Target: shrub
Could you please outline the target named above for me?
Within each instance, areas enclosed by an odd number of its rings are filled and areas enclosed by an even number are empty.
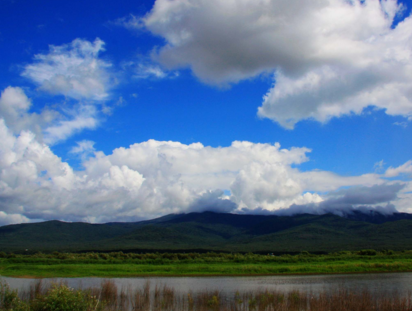
[[[31,311],[53,311],[57,310],[62,311],[77,311],[100,310],[96,307],[99,307],[99,300],[94,296],[92,296],[89,291],[75,290],[63,284],[54,284],[48,292],[44,295],[39,296],[31,302]]]
[[[16,258],[17,256],[13,253],[9,253],[8,255],[7,253],[7,258]]]
[[[394,255],[394,251],[392,250],[384,250],[382,253],[386,255]]]
[[[364,256],[373,256],[377,255],[377,254],[376,250],[370,249],[367,249],[359,251],[359,253],[357,254]]]
[[[7,284],[0,281],[0,310],[20,311],[24,311],[29,310],[27,305],[22,301],[20,299],[18,296],[17,290],[11,290]]]
[[[312,255],[307,251],[301,251],[301,253],[299,255],[303,257],[308,257]]]
[[[209,301],[208,299],[207,305],[208,307],[213,308],[218,308],[219,306],[219,297],[217,295],[213,295]]]
[[[99,255],[94,253],[89,253],[87,256],[88,259],[92,259],[97,260],[99,259]]]
[[[45,257],[43,253],[42,252],[38,252],[33,255],[31,256],[34,258],[44,258]]]
[[[60,253],[57,255],[57,259],[64,260],[64,259],[68,259],[68,255],[64,253]]]

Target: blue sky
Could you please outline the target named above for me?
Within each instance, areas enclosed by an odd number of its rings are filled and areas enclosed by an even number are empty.
[[[254,212],[287,210],[292,206],[321,213],[331,198],[345,198],[346,191],[368,192],[369,200],[352,201],[334,212],[362,207],[410,212],[412,185],[410,181],[412,146],[412,22],[410,15],[411,1],[377,0],[333,0],[301,5],[298,0],[225,1],[221,0],[94,1],[49,1],[3,0],[0,6],[0,89],[2,93],[0,108],[4,144],[0,148],[0,224],[52,219],[95,222],[137,220],[171,213],[210,210],[233,212]],[[387,188],[388,196],[376,198],[383,190]]]

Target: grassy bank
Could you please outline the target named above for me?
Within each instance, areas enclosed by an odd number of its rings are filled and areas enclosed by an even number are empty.
[[[103,277],[132,276],[187,276],[201,275],[205,276],[222,275],[304,274],[337,273],[397,272],[412,271],[412,251],[402,252],[378,252],[371,250],[366,250],[359,252],[343,252],[330,254],[314,255],[306,252],[296,255],[284,255],[280,256],[249,254],[198,253],[180,254],[125,254],[121,252],[111,253],[94,253],[74,254],[60,253],[44,254],[40,253],[32,255],[0,254],[0,275],[20,277],[86,277],[90,276]]]
[[[402,295],[392,292],[378,294],[365,290],[360,291],[356,289],[350,290],[344,288],[333,291],[323,291],[319,293],[296,291],[283,292],[274,290],[257,290],[245,292],[237,292],[232,295],[226,295],[216,291],[178,293],[172,288],[165,286],[150,288],[149,281],[140,289],[123,288],[119,290],[113,281],[106,280],[102,282],[100,287],[84,289],[73,289],[64,284],[46,284],[39,281],[27,290],[20,292],[10,290],[7,284],[0,282],[0,310],[19,311],[122,311],[130,310],[150,311],[169,311],[173,310],[186,311],[276,311],[299,311],[352,311],[363,310],[388,311],[392,310],[401,311],[412,310],[412,295]]]

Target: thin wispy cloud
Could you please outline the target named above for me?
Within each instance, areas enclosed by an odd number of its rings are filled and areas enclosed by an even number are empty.
[[[99,54],[104,51],[104,42],[98,38],[93,43],[82,39],[76,39],[69,44],[58,46],[50,45],[48,54],[37,54],[34,58],[34,63],[26,65],[21,75],[32,80],[37,84],[41,90],[55,94],[61,94],[76,99],[106,100],[109,96],[108,92],[112,82],[108,70],[112,64],[99,58]]]

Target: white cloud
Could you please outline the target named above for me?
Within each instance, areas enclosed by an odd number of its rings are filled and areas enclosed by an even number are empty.
[[[258,110],[258,116],[270,118],[286,128],[292,129],[297,122],[304,119],[314,119],[321,122],[327,122],[333,117],[338,117],[352,113],[359,114],[370,105],[384,110],[389,115],[400,115],[408,118],[412,117],[412,90],[411,85],[412,77],[409,73],[412,69],[411,65],[401,61],[397,62],[383,59],[361,68],[348,67],[347,65],[337,66],[324,66],[310,71],[304,75],[297,78],[290,78],[278,71],[276,78],[276,83],[264,98],[263,104]],[[412,18],[410,24],[412,28]]]
[[[48,109],[44,109],[40,114],[29,112],[32,105],[30,100],[21,88],[9,86],[1,92],[0,101],[0,118],[4,119],[10,129],[15,133],[19,133],[23,130],[30,130],[35,133],[38,139],[42,139],[42,127],[48,124],[58,117],[59,114],[55,111]]]
[[[132,77],[136,79],[150,79],[155,80],[170,79],[175,78],[179,76],[179,71],[170,71],[166,70],[153,61],[146,57],[138,56],[135,61],[124,62],[122,65],[123,69],[132,72]]]
[[[79,109],[74,112],[74,116],[70,118],[65,118],[58,121],[54,124],[44,129],[44,141],[48,144],[55,144],[56,142],[64,140],[76,133],[77,133],[85,129],[95,129],[98,125],[99,122],[97,116],[98,112],[94,106],[88,105],[90,106],[80,106]]]
[[[0,212],[0,225],[15,224],[26,223],[31,221],[27,218],[19,214],[8,214],[1,211]]]
[[[167,77],[169,77],[169,73],[162,70],[159,66],[147,64],[139,63],[136,67],[135,73],[133,76],[134,78],[141,79],[155,78],[156,79],[163,79]]]
[[[307,203],[318,202],[322,200],[320,196],[316,194],[307,193],[303,193],[304,189],[297,173],[288,166],[281,163],[260,163],[252,162],[243,169],[239,171],[231,187],[232,196],[235,201],[241,208],[245,208],[253,210],[260,207],[267,210],[275,210],[287,207],[298,202]]]
[[[324,200],[317,202],[312,202],[307,204],[303,203],[293,204],[288,208],[276,211],[275,213],[281,215],[289,215],[305,213],[315,214],[322,215],[320,214],[331,213],[342,216],[350,214],[354,211],[358,211],[368,213],[371,211],[375,211],[384,214],[392,214],[397,211],[394,205],[389,202],[398,200],[399,191],[403,189],[406,186],[399,183],[395,183],[393,184],[388,184],[376,185],[369,187],[359,186],[332,192],[327,195]]]
[[[95,105],[78,104],[71,108],[57,109],[44,108],[40,114],[29,111],[32,105],[31,100],[27,97],[22,89],[17,87],[8,87],[1,93],[0,100],[0,118],[3,119],[7,126],[14,134],[18,134],[22,131],[29,131],[35,134],[38,141],[53,144],[66,139],[74,134],[86,129],[94,129],[99,125],[98,111]]]
[[[352,0],[323,0],[308,2],[296,0],[248,0],[236,1],[214,0],[157,0],[151,12],[139,20],[133,19],[140,29],[143,23],[149,31],[164,38],[166,43],[155,56],[156,60],[169,69],[189,66],[202,81],[213,84],[228,84],[251,78],[263,73],[274,73],[275,83],[266,95],[258,112],[259,116],[272,119],[284,127],[292,129],[299,120],[312,119],[325,123],[332,118],[353,113],[358,114],[371,104],[391,115],[397,115],[412,118],[412,17],[407,17],[393,29],[392,24],[394,17],[404,9],[396,0]]]
[[[397,202],[397,207],[398,209],[408,213],[412,213],[412,208],[411,204],[412,200],[412,182],[410,181],[406,183],[405,187],[402,192],[398,195],[399,198]]]
[[[98,38],[93,42],[80,39],[76,39],[69,44],[58,46],[50,45],[48,54],[39,54],[34,57],[34,63],[25,66],[22,75],[30,79],[38,85],[40,89],[53,94],[59,94],[79,101],[70,101],[52,105],[53,109],[45,108],[40,115],[30,111],[31,102],[20,88],[9,87],[3,91],[0,101],[0,116],[6,121],[7,125],[16,134],[23,130],[29,130],[36,134],[38,141],[53,145],[85,129],[95,129],[99,124],[99,117],[100,113],[110,114],[113,108],[106,104],[105,100],[109,99],[108,89],[113,85],[112,75],[109,71],[110,63],[99,58],[99,53],[104,51],[104,42]]]
[[[408,161],[402,165],[395,168],[391,167],[390,167],[386,170],[385,175],[387,177],[395,177],[401,174],[412,174],[412,161],[410,160]]]
[[[76,39],[69,44],[58,46],[50,45],[48,54],[39,54],[34,57],[35,63],[25,66],[22,75],[34,81],[43,90],[53,94],[61,94],[78,100],[81,99],[104,100],[109,97],[108,90],[113,82],[108,71],[112,64],[99,58],[99,53],[104,51],[104,42],[97,38],[93,43],[86,40]]]
[[[132,30],[143,29],[144,27],[144,25],[140,18],[137,17],[132,14],[129,15],[129,16],[121,18],[119,18],[113,21],[109,22],[109,24],[110,24],[127,28]]]
[[[32,132],[24,131],[17,135],[9,129],[4,121],[0,119],[0,209],[0,222],[29,221],[43,219],[58,219],[70,221],[91,221],[95,222],[118,221],[129,221],[155,217],[171,213],[212,210],[237,212],[245,208],[251,211],[275,211],[295,205],[303,206],[320,203],[328,198],[325,193],[344,187],[357,186],[368,187],[389,184],[385,179],[386,175],[372,174],[358,176],[344,177],[328,172],[318,170],[302,172],[296,166],[308,160],[307,153],[311,151],[306,148],[281,149],[279,144],[258,144],[236,141],[227,147],[211,148],[198,143],[187,145],[177,142],[165,142],[152,140],[132,145],[128,148],[116,148],[109,156],[94,150],[93,142],[81,141],[71,150],[77,154],[94,153],[94,157],[84,157],[83,171],[76,171],[54,154],[47,145],[38,141]],[[406,186],[399,195],[399,200],[392,203],[405,209]],[[230,190],[230,196],[224,194],[224,190]]]
[[[402,122],[395,122],[392,124],[399,126],[404,127],[402,128],[407,128],[408,124],[408,122],[404,121]]]
[[[372,186],[378,184],[384,183],[384,181],[380,179],[380,175],[376,174],[365,174],[357,176],[341,176],[336,174],[332,172],[327,171],[313,170],[314,171],[301,172],[299,176],[303,185],[303,188],[309,191],[323,192],[328,191],[332,191],[341,187],[352,186]]]
[[[380,161],[379,161],[374,164],[374,168],[375,172],[379,172],[383,170],[385,165],[387,164],[382,160]]]
[[[75,143],[77,143],[77,146],[73,147],[70,151],[70,153],[77,154],[82,154],[87,153],[85,154],[93,153],[95,150],[94,146],[95,142],[88,140],[83,140]]]

